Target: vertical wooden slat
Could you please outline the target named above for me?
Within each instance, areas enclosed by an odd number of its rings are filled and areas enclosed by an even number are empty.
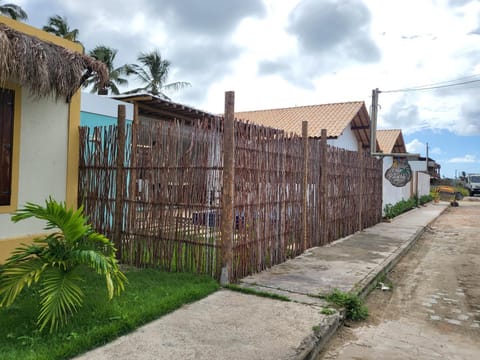
[[[303,177],[302,188],[302,221],[303,235],[302,233],[303,241],[303,250],[306,250],[308,247],[307,243],[308,241],[308,230],[307,226],[308,222],[307,220],[308,214],[307,208],[308,192],[308,121],[302,121],[302,130],[303,152],[303,164],[302,173]]]
[[[221,284],[226,284],[231,281],[232,271],[233,225],[235,220],[234,215],[234,155],[235,148],[234,119],[234,91],[225,92],[224,138],[223,147],[224,160],[223,173],[223,191],[222,206],[221,229],[222,255],[222,263]]]
[[[117,132],[118,139],[117,140],[117,157],[116,178],[115,191],[116,189],[115,202],[114,227],[114,240],[117,250],[117,256],[120,260],[122,257],[122,236],[124,200],[124,174],[125,140],[125,127],[126,123],[125,112],[125,105],[118,105]]]

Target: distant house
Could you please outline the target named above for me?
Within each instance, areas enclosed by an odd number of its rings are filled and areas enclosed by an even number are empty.
[[[437,163],[433,158],[428,157],[428,162],[426,157],[417,156],[418,157],[410,159],[409,162],[412,168],[417,170],[426,172],[430,175],[431,183],[433,183],[441,178],[440,171],[441,165]]]
[[[118,109],[118,105],[125,105],[126,111],[126,118],[127,122],[132,122],[134,110],[132,104],[120,101],[104,96],[88,93],[82,93],[81,103],[80,124],[82,126],[94,127],[97,126],[108,126],[117,124]]]
[[[291,132],[300,135],[302,134],[302,121],[308,121],[308,131],[309,137],[320,137],[322,128],[327,130],[327,143],[330,145],[352,151],[361,151],[369,149],[370,139],[370,119],[367,111],[364,102],[358,101],[356,102],[349,102],[325,104],[285,108],[239,112],[234,113],[237,119],[247,120],[253,123],[269,127],[281,129],[287,132]]]
[[[383,183],[383,204],[382,208],[384,209],[387,204],[394,204],[402,200],[407,200],[416,194],[419,196],[425,195],[429,193],[430,176],[420,167],[411,166],[412,170],[412,180],[403,187],[394,187],[384,176]],[[377,130],[376,137],[378,146],[377,151],[387,154],[407,153],[402,131],[399,129],[390,129],[388,130]],[[394,158],[390,156],[383,157],[383,175],[394,163]]]
[[[111,98],[124,102],[133,104],[134,112],[133,118],[134,122],[145,123],[153,121],[164,120],[170,121],[174,120],[185,121],[193,121],[205,118],[214,118],[218,116],[183,104],[173,102],[162,97],[153,95],[148,93],[137,93],[133,94],[125,94],[114,96]]]
[[[50,196],[72,207],[77,207],[78,175],[78,160],[79,140],[78,129],[80,118],[80,94],[78,90],[86,77],[94,71],[104,82],[107,77],[107,69],[103,64],[82,54],[84,49],[80,44],[71,42],[22,23],[0,16],[0,214],[0,263],[9,257],[12,250],[21,243],[27,243],[43,232],[42,224],[33,220],[14,224],[10,220],[13,212],[27,202],[42,203]]]

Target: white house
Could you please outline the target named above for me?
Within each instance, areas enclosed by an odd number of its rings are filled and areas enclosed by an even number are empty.
[[[13,224],[11,220],[11,214],[27,202],[42,203],[50,196],[59,201],[64,201],[70,207],[77,207],[79,134],[78,129],[80,118],[80,87],[85,74],[96,72],[102,81],[106,79],[107,71],[104,65],[84,55],[82,46],[16,21],[0,16],[0,196],[0,263],[9,257],[12,250],[20,244],[28,242],[43,232],[43,224],[34,220]]]
[[[336,103],[263,110],[239,112],[234,113],[237,119],[252,121],[250,122],[269,127],[276,128],[302,135],[302,121],[308,121],[308,131],[309,137],[320,137],[322,128],[327,130],[327,143],[332,146],[352,151],[361,151],[369,148],[370,138],[369,123],[370,119],[367,111],[364,102],[360,101],[350,102]]]

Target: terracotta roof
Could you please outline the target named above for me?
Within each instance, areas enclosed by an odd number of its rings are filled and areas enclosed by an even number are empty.
[[[253,123],[283,130],[287,132],[291,132],[301,135],[302,121],[308,121],[308,132],[310,137],[320,137],[322,129],[326,129],[328,138],[338,138],[350,124],[354,133],[363,147],[368,147],[370,142],[369,125],[370,119],[363,100],[355,102],[347,102],[294,107],[253,111],[237,112],[235,114],[236,119],[247,120]]]
[[[288,132],[293,132],[301,135],[302,121],[309,121],[309,134],[312,136],[320,136],[321,129],[327,129],[327,137],[337,137],[341,135],[347,126],[354,118],[364,105],[364,102],[347,102],[343,103],[324,104],[276,109],[240,112],[235,113],[236,119],[248,120],[254,123],[275,128],[279,128]]]
[[[377,130],[376,134],[378,147],[378,151],[385,153],[405,153],[406,151],[405,143],[403,137],[401,129],[391,129],[389,130]]]

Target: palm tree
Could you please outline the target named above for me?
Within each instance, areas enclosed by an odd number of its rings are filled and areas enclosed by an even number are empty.
[[[109,299],[123,291],[126,277],[119,269],[115,255],[115,249],[112,243],[106,237],[93,231],[83,214],[83,208],[76,210],[67,210],[64,203],[59,203],[50,198],[46,202],[45,207],[29,203],[22,209],[18,210],[12,217],[12,221],[16,222],[30,218],[34,218],[46,221],[46,228],[50,233],[40,238],[35,239],[31,245],[23,245],[15,250],[13,254],[5,263],[0,274],[0,306],[10,306],[25,287],[40,283],[39,293],[40,297],[40,311],[37,323],[42,331],[48,324],[51,332],[57,329],[59,325],[65,325],[68,316],[75,312],[82,305],[84,294],[79,284],[82,280],[77,272],[81,266],[86,267],[105,277]]]
[[[53,15],[55,16],[49,17],[47,25],[43,26],[43,30],[64,38],[71,41],[76,42],[80,42],[77,40],[79,33],[79,29],[71,29],[69,26],[66,18],[59,15]]]
[[[139,80],[145,84],[145,86],[127,92],[132,93],[140,91],[146,91],[153,95],[161,95],[168,99],[170,99],[162,92],[166,90],[177,90],[191,85],[187,82],[177,82],[165,84],[169,73],[171,63],[168,60],[162,59],[160,52],[157,49],[147,53],[141,52],[137,58],[141,65],[133,64],[127,66],[127,75],[133,74],[136,75]]]
[[[120,93],[118,87],[120,85],[128,85],[128,81],[121,76],[127,74],[127,64],[114,69],[114,61],[118,50],[103,45],[99,45],[89,52],[90,56],[102,62],[107,66],[109,73],[109,79],[105,85],[105,88],[99,88],[99,78],[95,75],[87,80],[84,85],[85,87],[93,85],[91,92],[93,93],[104,94],[110,90],[113,94],[117,95]]]
[[[15,20],[27,20],[28,18],[27,13],[19,6],[14,4],[8,3],[7,4],[1,5],[0,6],[0,14],[7,16]]]

